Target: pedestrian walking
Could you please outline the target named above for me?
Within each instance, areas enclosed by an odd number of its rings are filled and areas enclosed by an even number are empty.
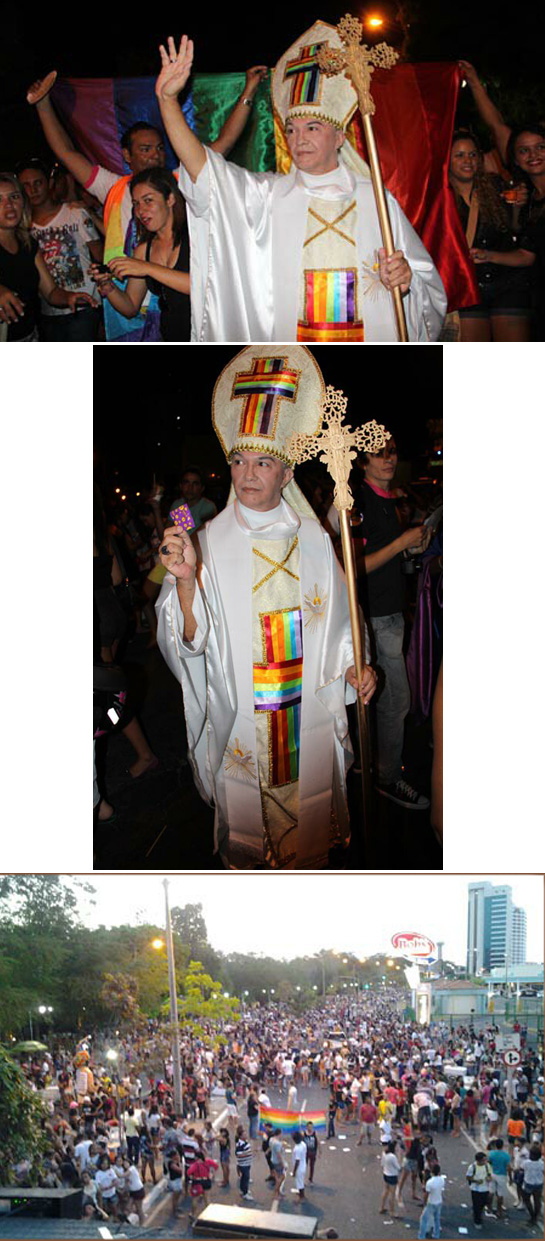
[[[299,1195],[299,1202],[305,1198],[305,1182],[307,1158],[307,1148],[301,1132],[298,1130],[292,1134],[292,1139],[294,1146],[292,1157],[292,1176],[295,1180],[295,1185]]]
[[[425,1184],[425,1191],[424,1206],[420,1218],[418,1236],[418,1241],[424,1241],[431,1229],[435,1241],[440,1237],[441,1217],[441,1211],[446,1185],[446,1176],[441,1173],[440,1165],[436,1162],[432,1169],[432,1174]]]
[[[242,1126],[238,1126],[236,1133],[235,1154],[236,1159],[237,1173],[239,1177],[239,1185],[241,1196],[246,1200],[254,1200],[252,1195],[249,1192],[249,1187],[252,1163],[252,1150],[248,1139]]]
[[[302,1136],[307,1149],[307,1164],[309,1172],[308,1180],[311,1185],[313,1183],[315,1166],[319,1151],[319,1144],[318,1137],[314,1129],[313,1122],[309,1121],[307,1124],[306,1129]]]
[[[481,1220],[489,1199],[489,1195],[492,1183],[492,1169],[488,1161],[486,1153],[481,1151],[476,1154],[474,1162],[468,1168],[466,1176],[471,1191],[473,1210],[473,1216],[475,1227],[479,1230],[483,1229]]]
[[[395,1153],[395,1142],[389,1142],[383,1152],[381,1163],[383,1175],[384,1187],[379,1213],[387,1213],[389,1209],[394,1219],[399,1217],[395,1212],[395,1195],[401,1169],[399,1162]],[[387,1204],[392,1203],[392,1208]]]
[[[269,1144],[270,1154],[270,1164],[271,1170],[274,1180],[274,1198],[277,1199],[285,1194],[284,1185],[287,1171],[282,1140],[282,1132],[280,1128],[276,1128],[271,1135]]]

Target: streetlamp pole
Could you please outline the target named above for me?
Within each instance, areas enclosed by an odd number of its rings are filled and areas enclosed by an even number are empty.
[[[169,987],[170,1001],[170,1019],[172,1034],[173,1083],[174,1089],[174,1102],[175,1110],[178,1115],[182,1115],[182,1100],[179,1029],[176,981],[174,955],[168,891],[168,880],[164,878],[163,883],[165,891],[165,910],[166,942],[168,962]]]

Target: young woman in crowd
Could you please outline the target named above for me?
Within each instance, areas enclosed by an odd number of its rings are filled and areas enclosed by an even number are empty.
[[[518,243],[508,205],[504,200],[501,179],[484,172],[482,153],[472,135],[458,130],[453,137],[449,170],[449,180],[471,255],[475,264],[479,296],[477,305],[459,310],[461,341],[521,341],[530,339],[533,280],[531,270],[534,263],[534,255],[522,249]]]
[[[161,339],[168,342],[188,341],[190,337],[190,313],[189,242],[184,201],[172,174],[163,168],[155,167],[144,170],[133,177],[130,184],[133,205],[141,239],[132,258],[123,256],[112,259],[108,265],[112,275],[100,271],[96,265],[91,271],[99,291],[124,317],[133,318],[139,312],[147,292],[151,291],[159,296]],[[123,290],[113,283],[112,274],[118,280],[127,280],[127,287]]]

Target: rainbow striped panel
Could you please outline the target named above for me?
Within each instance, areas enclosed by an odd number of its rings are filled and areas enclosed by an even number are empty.
[[[291,1133],[297,1129],[304,1129],[310,1120],[313,1124],[317,1134],[326,1133],[326,1119],[325,1112],[290,1112],[286,1110],[260,1108],[260,1128],[263,1132],[265,1123],[270,1123],[275,1128],[280,1128],[283,1133]]]
[[[318,66],[316,62],[316,53],[321,44],[312,44],[301,48],[298,57],[288,63],[285,70],[284,81],[292,79],[290,105],[318,102],[318,90],[320,82],[320,75]]]
[[[298,340],[363,340],[363,324],[357,317],[357,274],[355,268],[341,269],[308,270],[304,272],[305,280],[305,321],[298,324]]]
[[[240,426],[240,434],[262,436],[268,434],[272,417],[276,413],[278,400],[284,398],[293,401],[296,395],[299,373],[286,367],[284,358],[259,358],[254,360],[253,372],[237,376],[233,386],[232,398],[245,397]]]
[[[269,778],[271,786],[283,785],[298,780],[300,737],[303,651],[302,644],[302,622],[301,609],[287,610],[261,616],[264,635],[267,660],[267,664],[254,664],[254,704],[256,712],[269,712],[270,761]]]

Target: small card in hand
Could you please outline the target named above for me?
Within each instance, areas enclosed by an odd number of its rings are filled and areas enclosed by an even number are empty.
[[[195,528],[195,523],[192,517],[188,505],[184,504],[169,513],[170,517],[175,525],[179,526],[188,531]]]

